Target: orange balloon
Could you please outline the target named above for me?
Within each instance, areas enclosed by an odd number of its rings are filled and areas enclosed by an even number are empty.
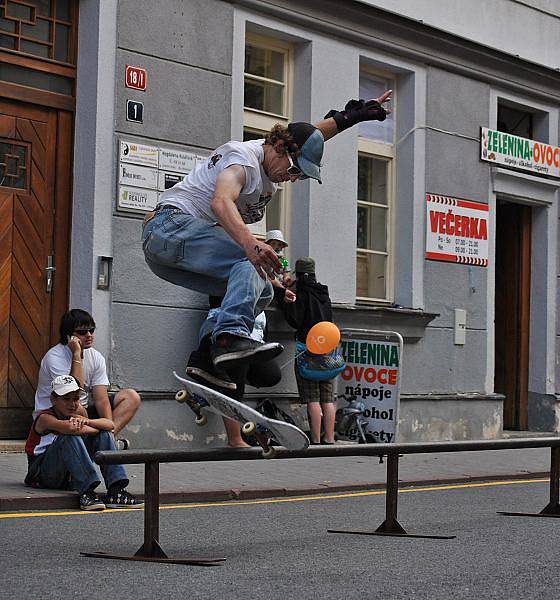
[[[323,321],[314,325],[309,331],[306,338],[306,347],[312,354],[324,354],[330,352],[336,348],[340,341],[340,330],[333,322]]]

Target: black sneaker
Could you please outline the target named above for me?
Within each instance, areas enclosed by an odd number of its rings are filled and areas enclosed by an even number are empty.
[[[210,385],[228,391],[236,391],[236,385],[225,372],[213,365],[213,363],[209,353],[196,350],[191,353],[186,369],[186,373],[194,380],[204,385]]]
[[[144,502],[138,500],[125,489],[119,489],[105,495],[104,502],[106,507],[115,509],[122,508],[141,508],[144,506]]]
[[[223,364],[236,361],[245,361],[254,363],[258,362],[261,363],[271,360],[280,354],[284,349],[282,345],[277,342],[265,343],[261,343],[249,338],[223,333],[216,340],[211,347],[211,355],[214,365]]]
[[[79,506],[81,510],[90,511],[98,511],[106,509],[106,505],[102,502],[94,491],[90,490],[91,491],[87,491],[80,495],[79,500]]]

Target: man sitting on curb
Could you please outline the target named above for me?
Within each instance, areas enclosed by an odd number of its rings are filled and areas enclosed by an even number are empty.
[[[120,432],[134,416],[140,406],[140,396],[134,389],[123,389],[109,395],[106,390],[110,382],[107,375],[105,359],[101,353],[93,348],[95,325],[93,318],[88,312],[80,309],[72,309],[62,316],[60,326],[60,341],[46,353],[41,362],[35,399],[35,407],[33,418],[37,417],[40,411],[50,407],[51,382],[56,377],[62,375],[72,375],[86,391],[83,403],[87,408],[89,418],[95,419],[101,417],[111,420],[114,425],[114,433],[118,450],[128,449],[129,441],[118,437]]]
[[[29,486],[56,489],[68,489],[68,484],[79,493],[79,505],[82,510],[102,510],[106,508],[136,508],[144,505],[125,489],[129,483],[124,467],[120,465],[107,465],[100,468],[107,490],[106,496],[102,502],[94,491],[100,483],[98,469],[92,459],[95,452],[103,450],[116,450],[113,434],[114,424],[109,418],[89,418],[85,409],[80,403],[81,395],[85,393],[72,375],[63,375],[55,378],[51,385],[51,407],[40,411],[34,420],[25,447],[28,458],[28,472],[24,482]]]

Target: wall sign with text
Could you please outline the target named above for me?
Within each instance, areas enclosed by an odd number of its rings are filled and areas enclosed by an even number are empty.
[[[367,420],[366,430],[378,442],[390,443],[397,441],[398,435],[400,388],[400,368],[402,357],[402,339],[398,333],[386,331],[381,332],[362,330],[354,335],[350,330],[342,330],[341,346],[346,366],[337,379],[338,393],[348,399],[353,398],[363,402],[365,406],[363,415]],[[358,442],[358,430],[349,431],[349,440]],[[338,408],[344,408],[348,403],[342,397],[337,404]]]
[[[120,139],[119,145],[117,209],[143,213],[154,209],[162,192],[172,187],[178,183],[201,162],[206,162],[207,157],[175,148],[154,146],[126,139]]]
[[[488,205],[486,204],[431,194],[426,194],[426,259],[482,266],[488,266]]]
[[[119,191],[118,206],[121,208],[138,211],[143,213],[153,210],[157,204],[158,194],[156,190],[144,189],[132,187],[124,185],[119,185]]]
[[[535,174],[545,175],[560,178],[560,148],[544,143],[482,127],[481,132],[481,159],[486,161],[531,172]]]

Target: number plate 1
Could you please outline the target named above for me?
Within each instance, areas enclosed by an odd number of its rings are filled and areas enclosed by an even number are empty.
[[[130,100],[127,100],[127,121],[143,123],[143,110],[144,106],[142,102]]]

